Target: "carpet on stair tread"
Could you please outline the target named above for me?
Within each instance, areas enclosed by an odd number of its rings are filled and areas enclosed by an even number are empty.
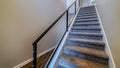
[[[67,46],[64,48],[67,48],[75,51],[82,52],[83,53],[92,55],[100,57],[107,59],[108,59],[108,57],[104,50],[100,50],[96,49],[83,47],[75,46]]]
[[[93,33],[81,32],[70,32],[69,35],[69,37],[78,38],[93,39],[98,40],[102,40],[103,36],[101,33]]]
[[[64,65],[62,66],[66,66],[66,68],[75,68],[73,67],[78,68],[108,68],[108,66],[104,64],[99,63],[92,61],[87,60],[85,59],[79,58],[72,56],[64,54],[62,54],[60,60],[59,58],[60,63],[58,64]],[[65,65],[65,64],[66,64],[67,65]]]
[[[94,44],[97,44],[104,45],[106,44],[102,41],[94,40],[83,39],[77,38],[69,38],[68,40],[74,41],[83,42]]]

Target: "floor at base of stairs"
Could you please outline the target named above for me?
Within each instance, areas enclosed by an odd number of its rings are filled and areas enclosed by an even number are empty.
[[[50,57],[54,49],[50,51],[43,55],[38,58],[37,64],[37,68],[44,68],[44,67],[46,63]],[[22,67],[20,68],[32,68],[32,62],[29,63]]]

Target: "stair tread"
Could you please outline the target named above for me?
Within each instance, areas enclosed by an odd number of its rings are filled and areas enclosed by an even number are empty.
[[[79,52],[86,54],[92,55],[103,58],[108,59],[108,57],[104,50],[101,50],[90,48],[77,46],[66,46],[66,48]]]
[[[100,36],[104,36],[100,33],[95,33],[83,32],[70,32],[70,34],[76,34],[80,35],[78,34],[89,35]]]
[[[96,15],[96,13],[80,13],[82,14],[79,13],[78,15]]]
[[[63,60],[63,61],[67,61],[67,62],[77,66],[81,68],[109,68],[108,65],[103,64],[92,61],[89,60],[76,57],[64,54],[62,54],[61,57]],[[71,66],[71,68],[72,68],[72,67]]]
[[[76,17],[76,19],[89,19],[94,18],[92,19],[97,18],[97,16],[93,16],[81,17],[77,16],[79,17]]]
[[[99,23],[99,21],[88,21],[84,22],[76,22],[73,24],[80,23]]]
[[[88,22],[84,23],[86,22],[83,22],[79,23],[73,23],[75,24],[82,25],[85,24],[83,25],[94,24],[100,24],[97,22]]]
[[[80,14],[80,13],[78,15],[90,15],[94,14],[93,15],[98,13],[82,13]]]
[[[99,19],[97,18],[92,18],[94,19],[90,18],[92,19],[78,19],[74,21],[88,21],[95,20],[95,21]]]
[[[75,29],[79,30],[83,29],[84,30],[101,30],[101,28],[99,27],[83,27],[76,26],[72,27],[73,31]]]
[[[76,16],[81,18],[84,17],[84,18],[91,17],[97,17],[97,15],[85,15],[83,16],[80,15]]]
[[[97,14],[89,14],[87,15],[78,15],[76,16],[81,17],[92,16],[97,16]]]
[[[98,40],[87,39],[75,38],[69,38],[68,40],[74,41],[83,42],[94,44],[104,45],[106,44],[102,41]]]

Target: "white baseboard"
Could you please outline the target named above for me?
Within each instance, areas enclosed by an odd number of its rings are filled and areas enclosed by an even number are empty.
[[[31,58],[27,60],[13,67],[14,68],[20,68],[29,63],[32,62],[33,58]],[[51,48],[37,55],[37,58],[41,56],[55,48],[55,46]]]
[[[102,32],[104,37],[104,41],[106,45],[105,48],[105,50],[109,57],[109,68],[116,68],[113,58],[110,47],[109,46],[109,45],[105,31],[103,25],[102,21],[98,12],[98,10],[96,6],[95,4],[95,6],[96,12],[98,17],[101,28],[102,28]]]

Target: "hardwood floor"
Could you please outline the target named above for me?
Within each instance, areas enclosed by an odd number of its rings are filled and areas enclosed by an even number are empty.
[[[44,67],[46,63],[50,57],[53,51],[52,49],[51,51],[50,51],[38,58],[37,63],[37,68],[44,68]],[[23,68],[32,68],[32,62],[29,63],[22,67]]]

